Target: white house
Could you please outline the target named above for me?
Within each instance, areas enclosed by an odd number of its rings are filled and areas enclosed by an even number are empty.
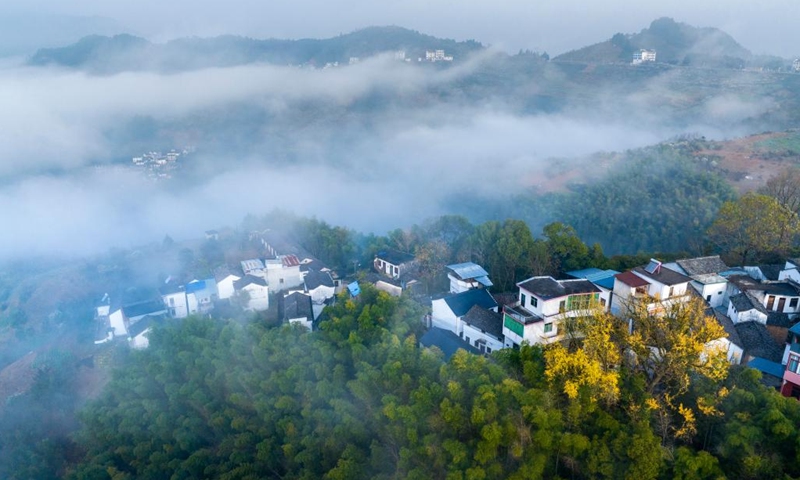
[[[247,305],[243,307],[247,310],[263,311],[269,309],[269,288],[266,281],[262,278],[251,275],[245,275],[245,277],[234,282],[234,288],[237,293],[241,295],[241,292],[245,292],[248,296],[248,301]]]
[[[542,344],[551,343],[561,338],[560,324],[564,318],[583,316],[590,313],[592,308],[608,308],[601,306],[601,295],[605,295],[607,306],[609,294],[602,291],[597,286],[585,279],[557,280],[549,276],[540,276],[530,278],[517,284],[519,288],[519,300],[514,304],[505,306],[503,310],[503,326],[504,342],[506,347],[518,346],[524,342],[532,344]]]
[[[690,284],[698,293],[713,309],[722,306],[725,302],[726,297],[725,294],[727,287],[728,280],[720,274],[729,270],[729,268],[721,259],[718,255],[677,260],[673,263],[664,264],[663,267],[688,276],[692,279]]]
[[[213,302],[217,297],[217,288],[215,280],[212,278],[202,280],[194,280],[186,284],[185,289],[187,301],[187,307],[189,314],[199,313],[203,314],[207,313],[213,309]]]
[[[630,62],[634,65],[638,65],[647,62],[656,62],[656,51],[654,50],[641,49],[633,53],[632,62]]]
[[[229,299],[234,296],[235,292],[234,286],[234,282],[235,282],[241,279],[241,277],[231,274],[219,277],[216,282],[217,288],[217,295],[220,300]]]
[[[480,307],[479,305],[474,305],[462,319],[463,331],[463,339],[469,344],[474,346],[482,353],[492,353],[490,352],[504,348],[503,323],[503,318],[501,314],[495,311]]]
[[[313,304],[323,304],[335,295],[335,285],[334,281],[329,273],[316,270],[309,270],[304,277],[305,293],[311,296]]]
[[[282,255],[274,258],[267,259],[265,263],[266,271],[266,279],[271,289],[275,292],[283,291],[303,285],[303,276],[300,269],[300,260],[294,255]]]
[[[636,267],[629,271],[616,274],[615,279],[611,310],[615,315],[624,316],[628,308],[632,308],[634,302],[646,302],[649,313],[656,313],[671,303],[688,301],[690,297],[688,289],[691,278],[675,271],[664,267],[658,260],[652,259],[646,267]]]
[[[376,271],[392,279],[398,279],[404,274],[414,269],[416,265],[415,258],[413,255],[393,250],[386,250],[378,253],[374,258],[373,265]]]
[[[295,292],[283,297],[283,312],[282,316],[284,323],[294,324],[298,324],[303,326],[312,331],[314,317],[311,296],[299,292]]]
[[[259,259],[249,259],[241,261],[242,272],[246,275],[250,275],[263,278],[266,278],[266,271],[264,263]]]
[[[474,306],[479,306],[485,309],[497,312],[498,308],[498,304],[490,294],[484,289],[474,289],[456,294],[451,294],[439,299],[432,300],[431,326],[451,331],[457,335],[462,336],[464,329],[462,319],[470,310]]]
[[[470,289],[479,288],[488,288],[493,285],[488,276],[488,272],[480,266],[472,262],[447,265],[448,275],[450,282],[450,293],[460,293]]]
[[[750,321],[754,321],[766,325],[768,316],[768,313],[761,303],[748,292],[743,292],[730,297],[730,299],[727,311],[727,316],[732,320],[734,324]]]
[[[168,309],[170,316],[174,318],[184,318],[188,316],[189,312],[188,303],[184,286],[180,285],[173,281],[168,280],[159,290],[164,304]]]
[[[800,259],[794,258],[786,261],[784,266],[779,275],[779,280],[791,280],[795,282],[800,283]]]

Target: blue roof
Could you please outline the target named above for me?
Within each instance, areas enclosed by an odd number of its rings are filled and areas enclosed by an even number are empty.
[[[612,290],[614,285],[614,276],[620,272],[613,270],[603,270],[596,268],[588,268],[586,269],[567,272],[567,275],[576,278],[585,279],[601,287]]]
[[[186,284],[185,289],[186,293],[192,293],[204,290],[206,287],[206,280],[196,280]]]
[[[472,262],[463,263],[448,265],[447,268],[455,273],[460,279],[467,280],[474,279],[485,286],[493,286],[492,282],[489,280],[487,271],[479,265]]]
[[[800,343],[792,343],[790,346],[790,350],[791,352],[800,353]]]
[[[796,335],[800,336],[800,323],[797,323],[789,329],[789,333],[790,332]]]
[[[581,279],[587,279],[588,275],[591,275],[604,272],[603,270],[596,268],[588,268],[584,269],[568,272],[566,272],[566,275]]]
[[[747,366],[751,367],[764,373],[778,378],[782,378],[784,373],[785,368],[782,364],[761,358],[756,357],[748,362]]]
[[[354,297],[358,296],[361,292],[360,287],[357,281],[353,281],[355,282],[350,283],[347,287],[351,296]]]
[[[463,349],[470,353],[479,354],[480,352],[477,348],[473,347],[451,331],[433,327],[420,338],[420,342],[423,346],[428,347],[437,346],[444,354],[445,360],[449,360],[459,349]]]
[[[471,289],[467,291],[445,297],[444,300],[456,317],[461,317],[467,314],[473,306],[477,305],[488,310],[499,306],[492,296],[485,289]]]

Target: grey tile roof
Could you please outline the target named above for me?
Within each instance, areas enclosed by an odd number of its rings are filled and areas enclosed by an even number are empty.
[[[736,324],[735,328],[742,343],[741,345],[746,355],[764,358],[771,361],[777,362],[781,362],[783,354],[784,346],[776,343],[770,335],[765,326],[759,322],[749,321]]]
[[[779,278],[780,273],[783,269],[783,265],[759,265],[759,268],[764,276],[768,280],[776,281],[780,279]]]
[[[602,291],[591,282],[583,279],[567,280],[556,280],[548,276],[543,276],[539,277],[533,277],[517,284],[521,288],[545,300],[571,295],[578,294],[598,293]]]
[[[395,250],[385,250],[387,251],[382,251],[377,254],[376,257],[394,265],[399,265],[413,261],[415,259],[414,255],[413,255]]]
[[[313,290],[321,286],[331,287],[332,288],[334,287],[334,283],[332,278],[328,272],[323,272],[313,269],[308,271],[305,276],[304,279],[307,290]]]
[[[467,291],[445,297],[444,300],[456,317],[462,317],[467,314],[472,307],[476,305],[480,306],[486,309],[496,308],[498,305],[492,296],[485,289],[472,289]]]
[[[689,276],[698,275],[717,274],[724,271],[727,271],[729,268],[721,259],[718,255],[713,256],[701,257],[677,260],[676,262]]]
[[[723,328],[729,341],[737,346],[742,347],[742,342],[737,332],[734,324],[731,319],[722,313],[714,309],[709,315],[713,315],[719,323]]]
[[[306,318],[313,321],[313,310],[311,297],[299,292],[295,292],[283,298],[283,320],[286,321],[297,318]]]
[[[743,293],[741,293],[730,297],[730,301],[737,313],[743,312],[751,310],[755,308],[755,306],[749,297]]]
[[[786,313],[779,312],[770,312],[767,317],[767,325],[777,327],[788,328],[792,326],[792,322]]]
[[[463,318],[464,323],[468,324],[491,335],[500,340],[503,338],[502,327],[503,320],[501,314],[475,305],[468,312]]]
[[[430,347],[437,346],[444,354],[445,360],[449,360],[459,349],[463,349],[470,353],[476,354],[480,354],[480,351],[466,342],[451,331],[433,327],[420,338],[420,344],[426,347]]]
[[[254,284],[264,287],[268,286],[268,285],[265,279],[251,275],[246,275],[239,280],[234,281],[233,285],[236,290],[239,290],[249,285]]]
[[[651,279],[668,286],[674,286],[683,283],[687,283],[691,281],[691,278],[662,266],[662,267],[658,269],[656,273],[650,273],[641,267],[636,267],[632,269],[633,272],[646,278]]]

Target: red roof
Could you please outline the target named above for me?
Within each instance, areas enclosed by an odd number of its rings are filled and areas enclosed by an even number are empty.
[[[649,282],[630,271],[626,271],[615,275],[615,278],[625,284],[635,288],[638,287],[649,285]]]
[[[300,265],[300,262],[298,258],[294,255],[286,255],[281,258],[284,267],[291,267]]]

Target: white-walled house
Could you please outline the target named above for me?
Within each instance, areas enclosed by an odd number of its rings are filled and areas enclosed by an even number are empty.
[[[784,266],[779,275],[779,280],[791,280],[795,282],[800,283],[800,259],[796,258],[793,258],[786,261]]]
[[[164,304],[167,308],[171,317],[176,318],[184,318],[188,316],[189,312],[188,303],[184,286],[180,285],[173,281],[169,281],[159,289]]]
[[[506,347],[518,346],[525,342],[532,344],[542,344],[551,343],[561,338],[560,324],[563,319],[590,314],[590,308],[601,308],[601,295],[606,295],[606,305],[608,305],[608,292],[604,292],[594,284],[585,279],[557,280],[549,276],[539,276],[530,278],[517,284],[519,288],[518,301],[512,305],[506,305],[503,310],[503,326],[504,342]]]
[[[463,338],[465,342],[476,347],[482,353],[491,353],[496,350],[504,348],[503,323],[503,318],[501,314],[495,311],[480,307],[479,305],[474,305],[462,319],[463,333]]]
[[[312,300],[310,296],[300,292],[294,292],[283,297],[282,305],[282,318],[285,323],[301,325],[312,331],[314,318]]]
[[[463,332],[463,327],[462,318],[476,305],[482,308],[496,312],[498,309],[498,304],[491,295],[484,289],[474,289],[456,294],[450,294],[442,298],[432,300],[431,326],[451,331],[457,335],[462,336]]]
[[[448,278],[450,281],[450,293],[460,293],[470,289],[479,288],[488,288],[493,285],[488,276],[488,272],[479,265],[472,262],[453,264],[446,267],[448,271]]]
[[[248,303],[242,307],[248,310],[263,311],[269,309],[269,288],[266,281],[263,278],[250,275],[245,275],[245,277],[239,280],[234,282],[234,288],[239,296],[245,291],[248,296]]]
[[[690,299],[689,290],[690,277],[664,267],[659,261],[652,259],[646,267],[638,267],[616,275],[614,285],[611,312],[619,316],[625,316],[627,309],[633,308],[635,302],[645,302],[650,313],[657,313],[673,302],[685,302]]]
[[[218,297],[220,300],[229,299],[234,296],[235,292],[234,286],[234,282],[235,282],[241,279],[241,277],[236,275],[228,274],[217,279],[216,283],[217,287]]]
[[[300,260],[294,255],[282,255],[274,258],[270,258],[265,261],[266,277],[268,283],[273,292],[285,291],[303,285],[303,276],[300,269]]]
[[[241,267],[244,275],[250,275],[263,278],[266,278],[266,269],[264,263],[259,259],[249,259],[241,261]]]
[[[404,274],[414,269],[416,265],[415,256],[394,250],[380,251],[374,258],[373,265],[376,271],[392,279],[398,279]]]
[[[196,279],[186,284],[185,288],[187,300],[187,306],[189,314],[199,313],[204,314],[210,312],[213,308],[213,303],[217,297],[217,288],[215,280],[212,278],[201,280]]]
[[[729,270],[729,268],[719,256],[711,256],[682,259],[672,263],[664,264],[663,267],[667,268],[690,277],[692,279],[690,284],[699,295],[705,300],[707,304],[713,308],[721,307],[727,298],[725,294],[728,280],[720,274]]]
[[[304,278],[305,291],[312,299],[312,303],[319,305],[323,304],[335,295],[335,283],[330,273],[311,269],[312,270],[308,270]]]

